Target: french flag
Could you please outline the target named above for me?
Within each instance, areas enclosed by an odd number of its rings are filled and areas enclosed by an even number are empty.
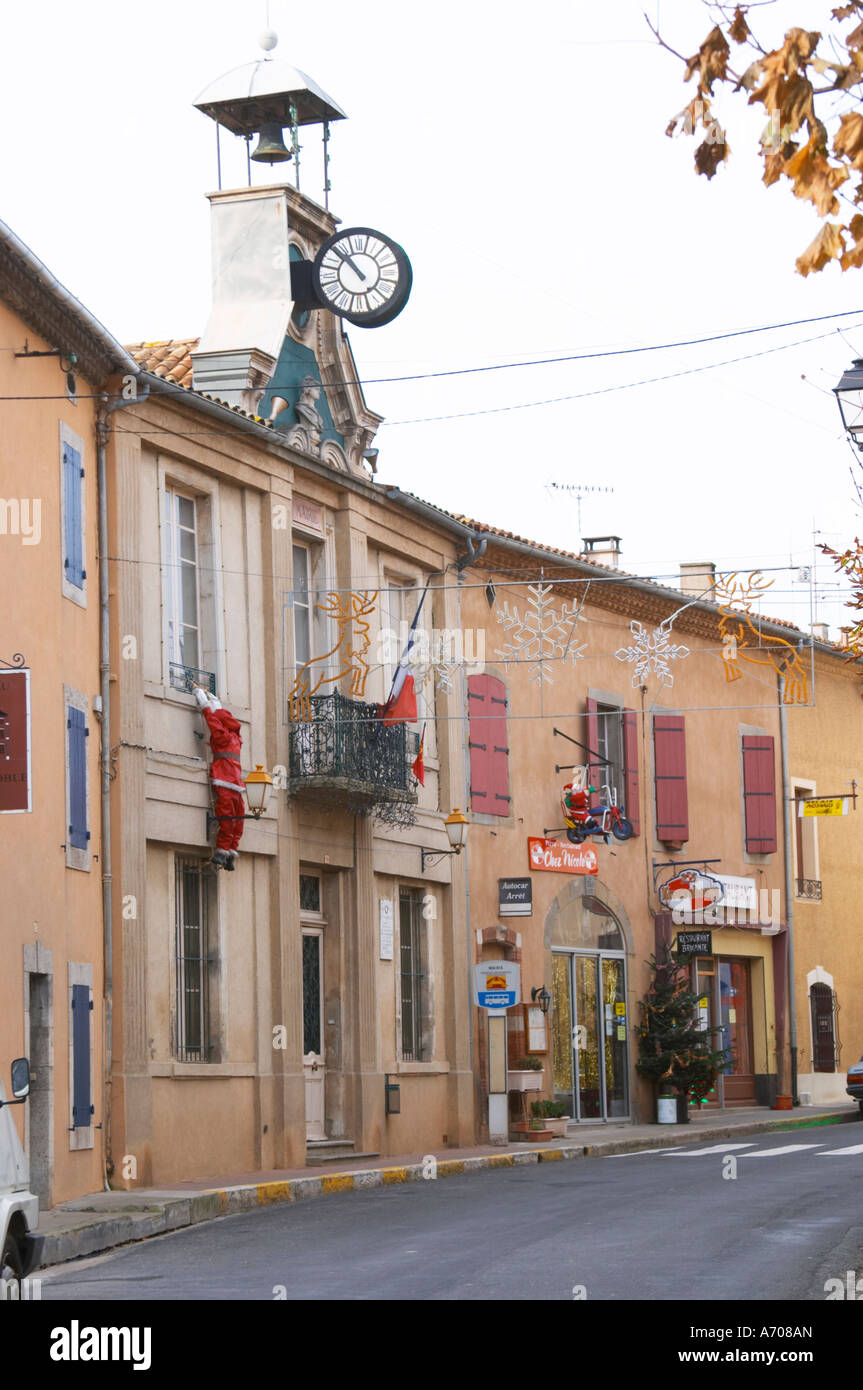
[[[381,719],[384,726],[389,727],[400,722],[414,722],[418,718],[414,678],[409,669],[411,652],[415,641],[417,625],[428,588],[428,583],[423,592],[415,615],[410,627],[406,647],[396,671],[389,697],[381,710]]]

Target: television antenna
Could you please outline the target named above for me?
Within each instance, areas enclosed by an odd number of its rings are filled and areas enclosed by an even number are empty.
[[[581,544],[582,534],[582,500],[594,494],[607,493],[612,493],[616,490],[612,486],[590,485],[579,483],[566,484],[553,481],[546,485],[548,492],[563,492],[575,497],[577,504],[577,525],[579,544]]]

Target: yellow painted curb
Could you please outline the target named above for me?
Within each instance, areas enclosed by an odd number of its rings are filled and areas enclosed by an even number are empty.
[[[291,1185],[289,1181],[282,1182],[271,1182],[257,1185],[257,1200],[259,1205],[277,1203],[291,1200]]]
[[[549,1161],[562,1160],[564,1156],[563,1151],[559,1150],[542,1150],[538,1151],[538,1156],[539,1162],[545,1162]]]
[[[513,1167],[513,1155],[508,1154],[490,1156],[487,1166],[491,1168],[509,1167]]]
[[[354,1178],[352,1174],[334,1174],[321,1177],[321,1193],[340,1192],[354,1190]]]
[[[395,1185],[409,1181],[409,1173],[407,1167],[401,1166],[382,1170],[382,1181],[383,1185]]]
[[[227,1208],[227,1193],[223,1190],[218,1190],[216,1194],[219,1199],[219,1206],[220,1212],[224,1213]]]
[[[442,1177],[451,1176],[464,1174],[465,1170],[464,1160],[451,1159],[449,1160],[442,1160],[437,1163],[437,1176]]]

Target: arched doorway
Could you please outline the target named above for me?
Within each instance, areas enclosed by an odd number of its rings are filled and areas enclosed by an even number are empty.
[[[626,955],[631,949],[631,930],[616,896],[598,883],[571,882],[552,906],[546,925],[546,946],[551,948],[552,1008],[552,1061],[555,1099],[566,1103],[574,1120],[599,1122],[629,1118],[630,1110],[629,1053],[630,1026],[627,993]]]

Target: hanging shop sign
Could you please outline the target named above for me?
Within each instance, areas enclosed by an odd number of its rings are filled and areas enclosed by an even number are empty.
[[[574,875],[598,875],[598,856],[594,847],[586,844],[574,845],[542,837],[528,837],[529,862],[531,869],[552,871]]]
[[[520,964],[511,961],[500,960],[482,962],[474,966],[473,978],[474,990],[474,1001],[479,1007],[494,1011],[509,1008],[516,1004],[520,996]]]
[[[716,873],[711,876],[722,886],[723,894],[721,901],[724,908],[751,911],[758,911],[758,892],[755,878],[736,876],[732,876]]]
[[[0,671],[0,812],[31,812],[30,737],[30,702],[29,669]]]
[[[528,878],[506,878],[498,880],[499,888],[499,915],[532,915],[532,879]]]
[[[716,877],[694,869],[684,869],[677,872],[671,877],[658,885],[658,894],[660,901],[665,907],[682,912],[699,912],[723,902],[724,896],[723,887]]]
[[[848,811],[847,799],[843,796],[833,798],[808,798],[799,800],[798,818],[822,816],[839,816],[846,815]]]
[[[683,931],[677,933],[675,948],[679,956],[707,956],[712,955],[712,931]]]

